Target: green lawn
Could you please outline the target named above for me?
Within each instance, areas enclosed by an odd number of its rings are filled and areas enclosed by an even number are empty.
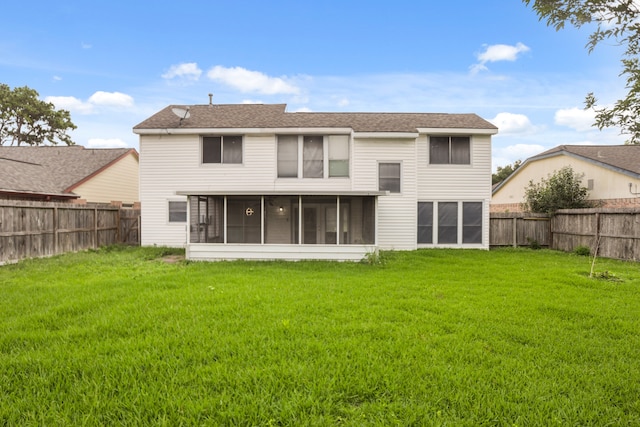
[[[640,264],[598,259],[595,268],[597,278],[589,278],[590,258],[550,251],[512,250],[481,251],[437,250],[382,254],[382,263],[272,262],[166,263],[160,257],[170,251],[164,248],[110,248],[0,267],[0,426],[132,425],[301,425],[322,426],[411,425],[496,426],[640,425]]]

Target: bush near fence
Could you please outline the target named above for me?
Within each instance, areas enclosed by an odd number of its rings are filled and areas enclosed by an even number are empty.
[[[490,245],[494,247],[499,246],[532,246],[534,242],[542,247],[569,252],[580,246],[588,246],[592,253],[602,257],[636,261],[640,261],[640,211],[636,208],[595,208],[591,209],[579,209],[561,210],[552,216],[522,212],[506,213],[490,213]]]
[[[43,257],[121,243],[128,244],[139,244],[139,210],[125,209],[110,205],[80,205],[63,203],[32,201],[0,200],[0,264],[16,261],[27,258]]]

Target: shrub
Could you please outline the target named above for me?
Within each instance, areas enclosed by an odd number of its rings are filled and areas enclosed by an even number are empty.
[[[588,189],[581,185],[582,174],[576,174],[570,166],[566,166],[555,172],[547,179],[543,179],[538,183],[530,181],[528,186],[525,190],[525,203],[527,210],[532,212],[552,214],[561,209],[585,208],[590,206],[590,203],[586,200],[588,195]]]
[[[589,256],[591,253],[591,251],[589,247],[584,245],[581,245],[574,248],[574,252],[576,255],[583,256]]]

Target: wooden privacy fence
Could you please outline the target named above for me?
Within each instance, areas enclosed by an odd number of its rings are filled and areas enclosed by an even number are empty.
[[[551,240],[550,229],[550,216],[543,214],[516,212],[512,213],[490,213],[490,246],[531,246],[550,247]]]
[[[118,243],[139,244],[139,210],[125,209],[108,205],[79,205],[60,203],[25,201],[0,200],[0,265],[9,262],[13,262],[26,258],[45,257],[64,253],[84,250]]]
[[[588,246],[592,253],[602,257],[636,261],[640,261],[640,212],[636,209],[617,209],[597,208],[586,209],[561,210],[551,217],[542,214],[520,213],[492,213],[490,223],[490,246],[529,246],[536,244],[556,250],[572,251],[579,246]]]

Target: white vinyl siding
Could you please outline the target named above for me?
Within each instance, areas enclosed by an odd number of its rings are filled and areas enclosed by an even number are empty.
[[[418,178],[418,200],[422,202],[479,202],[483,204],[482,215],[482,243],[471,245],[475,247],[488,248],[489,236],[489,205],[491,198],[491,135],[472,135],[470,139],[470,164],[430,164],[429,155],[429,136],[420,136],[417,144]],[[452,246],[458,247],[469,246],[469,244],[460,243]],[[462,215],[462,205],[460,205],[458,215]]]
[[[357,191],[374,191],[378,190],[379,163],[401,163],[401,192],[378,197],[378,243],[381,250],[411,250],[417,247],[416,223],[417,225],[416,170],[416,147],[414,139],[362,139],[356,138],[354,142],[352,179],[354,183],[353,189]]]

